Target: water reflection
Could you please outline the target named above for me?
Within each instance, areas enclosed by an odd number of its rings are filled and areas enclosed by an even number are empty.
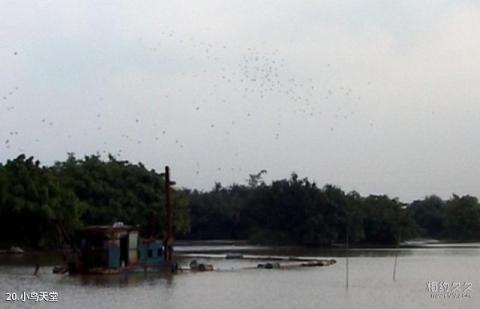
[[[64,275],[60,282],[63,284],[78,285],[96,287],[113,287],[124,288],[135,287],[141,285],[149,285],[154,286],[158,285],[168,287],[173,284],[174,276],[173,274],[166,272],[154,272],[144,273],[138,272],[140,273],[128,273],[112,275],[80,275],[72,276]]]

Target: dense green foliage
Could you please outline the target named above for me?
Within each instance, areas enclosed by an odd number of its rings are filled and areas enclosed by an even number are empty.
[[[428,237],[461,241],[476,241],[480,240],[480,205],[477,198],[472,196],[467,195],[462,197],[454,194],[448,201],[444,201],[436,196],[427,197],[423,200],[413,202],[409,208],[411,215],[421,228],[423,235]]]
[[[82,203],[71,190],[66,190],[58,177],[47,168],[39,166],[39,162],[21,155],[16,160],[8,161],[5,165],[0,167],[0,241],[26,244],[33,246],[39,246],[48,245],[58,240],[60,226],[69,233],[81,224],[80,217],[82,209]]]
[[[111,157],[106,163],[97,156],[90,156],[78,161],[72,154],[65,162],[57,163],[51,167],[41,167],[39,162],[21,155],[14,160],[10,160],[4,165],[0,165],[0,242],[4,244],[22,244],[33,247],[58,246],[76,229],[83,225],[108,224],[119,221],[129,224],[139,224],[144,233],[153,234],[158,237],[162,237],[164,217],[164,181],[162,176],[153,170],[148,170],[141,164],[136,165],[123,161],[118,161]],[[186,232],[189,228],[188,202],[182,191],[172,191],[172,203],[175,208],[174,225],[178,232]]]
[[[299,179],[295,173],[287,180],[274,181],[268,185],[261,180],[262,173],[251,175],[247,186],[235,184],[229,187],[222,187],[218,182],[210,192],[190,191],[191,228],[187,238],[194,239],[248,239],[254,243],[317,245],[328,245],[345,242],[347,235],[350,243],[374,245],[394,245],[409,239],[420,237],[460,241],[480,240],[480,205],[475,197],[453,195],[447,202],[436,196],[429,196],[406,205],[385,195],[361,197],[357,192],[346,193],[337,187],[329,185],[319,188],[307,179]]]
[[[414,221],[412,216],[398,200],[382,196],[370,196],[365,198],[354,192],[347,194],[339,188],[329,185],[319,188],[307,179],[300,179],[293,173],[290,179],[275,181],[268,185],[258,179],[253,179],[259,175],[252,175],[248,186],[236,185],[225,188],[218,184],[209,192],[201,192],[194,191],[190,194],[191,220],[191,231],[187,236],[194,239],[224,238],[229,239],[248,239],[254,243],[318,245],[330,245],[345,241],[347,230],[350,242],[370,244],[391,245],[405,239],[419,235],[420,229]]]
[[[347,193],[330,184],[320,188],[312,182],[293,173],[289,179],[277,180],[267,185],[261,178],[266,171],[251,175],[247,185],[235,184],[226,188],[217,182],[211,191],[173,189],[174,225],[177,236],[187,239],[246,239],[253,243],[313,245],[328,246],[337,243],[343,243],[348,236],[350,244],[394,245],[404,240],[419,237],[458,240],[480,240],[480,205],[476,197],[453,195],[447,202],[436,196],[431,196],[415,201],[408,205],[384,195],[363,197],[355,192]],[[145,235],[162,236],[165,213],[164,180],[161,174],[147,169],[141,164],[133,164],[110,157],[106,162],[98,156],[88,156],[80,160],[71,155],[64,161],[49,167],[42,166],[32,158],[21,155],[0,165],[0,245],[18,244],[33,247],[53,247],[62,245],[76,229],[86,225],[105,224],[121,221],[127,224],[139,224]]]

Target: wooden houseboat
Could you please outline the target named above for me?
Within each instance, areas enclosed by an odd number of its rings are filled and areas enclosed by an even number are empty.
[[[164,242],[154,239],[144,239],[140,238],[139,227],[134,225],[124,225],[119,222],[111,226],[102,225],[100,226],[89,226],[82,229],[78,232],[78,243],[75,250],[67,259],[68,270],[70,274],[79,273],[102,274],[113,274],[122,272],[156,270],[169,270],[175,267],[175,263],[172,260],[170,244],[165,245]]]

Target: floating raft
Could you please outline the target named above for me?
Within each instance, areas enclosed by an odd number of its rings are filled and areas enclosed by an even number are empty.
[[[270,262],[258,264],[256,268],[274,269],[281,268],[288,268],[309,267],[316,267],[327,266],[335,264],[337,262],[333,259],[314,259],[304,260],[300,262],[299,263],[300,259],[296,259],[292,260],[290,258],[288,263],[281,263],[277,262],[271,263]],[[295,262],[290,262],[290,261],[294,261]]]
[[[329,266],[335,264],[337,260],[331,259],[322,259],[311,257],[276,256],[264,255],[244,255],[236,253],[220,254],[197,254],[194,253],[190,254],[183,254],[180,256],[195,259],[235,259],[242,260],[261,261],[265,261],[265,263],[260,263],[255,266],[243,267],[243,269],[253,269],[251,268],[268,269],[293,268],[306,267],[314,267]],[[185,270],[189,270],[187,269],[183,268]]]

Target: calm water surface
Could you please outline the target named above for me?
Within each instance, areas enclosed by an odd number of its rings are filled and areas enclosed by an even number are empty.
[[[0,308],[213,308],[414,308],[480,308],[480,244],[445,246],[438,245],[427,248],[397,249],[354,249],[349,252],[349,286],[346,290],[346,260],[344,250],[320,250],[285,248],[237,247],[223,246],[184,247],[183,250],[195,250],[202,253],[242,252],[246,254],[268,254],[334,258],[338,263],[327,267],[288,269],[255,269],[257,261],[244,260],[206,259],[202,260],[213,264],[218,271],[201,273],[186,272],[172,275],[150,273],[146,274],[99,276],[70,276],[53,274],[51,265],[59,262],[51,257],[42,257],[39,275],[33,276],[33,261],[31,257],[0,257],[0,290],[2,294]],[[458,298],[433,298],[427,288],[427,282],[459,282],[464,289],[464,283],[471,283],[472,287],[468,297]],[[57,303],[35,302],[5,302],[7,292],[23,293],[27,292],[58,291],[59,299]],[[398,255],[396,282],[393,278],[394,255]],[[181,264],[187,265],[190,259],[186,258]]]

